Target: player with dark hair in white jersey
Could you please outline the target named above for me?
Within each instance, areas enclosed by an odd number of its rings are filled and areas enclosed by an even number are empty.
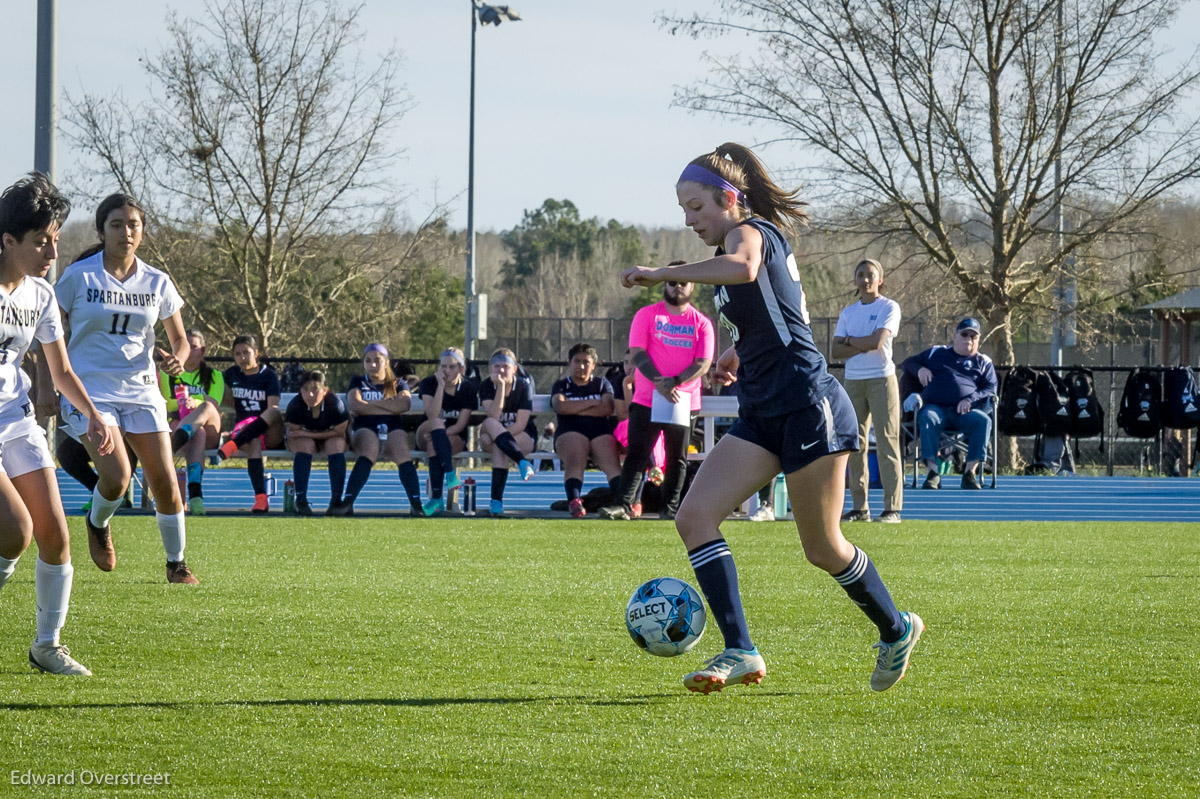
[[[33,172],[0,194],[0,589],[13,573],[22,553],[34,539],[38,550],[35,572],[36,636],[29,653],[29,664],[36,669],[53,674],[89,676],[91,672],[71,657],[66,647],[60,644],[60,632],[65,623],[73,579],[68,528],[44,431],[37,426],[28,395],[31,381],[19,365],[35,338],[41,345],[40,371],[46,367],[56,386],[87,416],[83,432],[98,453],[111,453],[114,442],[82,384],[72,370],[63,339],[63,329],[53,289],[44,278],[57,255],[58,233],[70,210],[69,203],[43,174]]]
[[[734,558],[719,528],[727,515],[781,471],[785,474],[802,546],[809,562],[829,573],[880,630],[879,653],[870,683],[873,690],[884,691],[902,678],[925,625],[915,613],[900,613],[869,557],[843,537],[839,524],[844,497],[848,453],[859,448],[857,419],[844,389],[828,374],[823,356],[814,343],[795,257],[780,230],[808,218],[795,191],[787,192],[774,183],[757,157],[743,145],[725,144],[689,162],[676,184],[676,194],[687,224],[707,245],[718,247],[712,259],[665,268],[632,267],[621,273],[626,288],[672,281],[713,284],[720,322],[729,332],[734,345],[718,358],[714,377],[725,384],[739,382],[739,418],[704,461],[675,519],[695,574],[724,638],[725,650],[683,679],[687,689],[706,694],[730,684],[760,683],[767,672],[764,659],[752,642],[743,612]]]
[[[173,377],[181,374],[190,350],[180,312],[184,304],[169,275],[136,257],[143,234],[146,214],[133,198],[117,192],[100,203],[94,221],[103,246],[99,252],[69,267],[54,287],[70,333],[68,351],[75,368],[115,439],[123,435],[140,460],[145,479],[155,499],[156,521],[166,552],[168,583],[197,584],[184,559],[186,536],[183,505],[175,475],[165,401],[159,390],[154,354],[160,354],[162,370]],[[96,453],[93,443],[83,440],[83,418],[66,396],[61,409],[65,430],[87,446],[100,476],[86,520],[91,558],[102,571],[112,571],[117,563],[108,523],[122,502],[132,472],[124,445],[107,454]],[[169,353],[155,346],[155,325],[161,321],[172,349]]]

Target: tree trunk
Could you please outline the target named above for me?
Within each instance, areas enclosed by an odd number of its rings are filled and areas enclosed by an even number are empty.
[[[994,364],[1009,366],[1015,365],[1011,308],[995,307],[989,313],[984,314],[990,333],[987,344]],[[997,455],[998,469],[1021,470],[1025,465],[1019,455],[1016,438],[1000,436]]]

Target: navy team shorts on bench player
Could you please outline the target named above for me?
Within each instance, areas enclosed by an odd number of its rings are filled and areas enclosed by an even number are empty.
[[[380,425],[387,425],[389,432],[396,430],[404,430],[406,425],[405,418],[401,415],[361,415],[355,417],[352,425],[351,430],[367,429],[376,431]]]
[[[730,428],[728,434],[762,447],[780,459],[782,473],[790,474],[829,454],[859,451],[858,422],[852,404],[839,383],[835,388],[810,407],[784,415],[771,417],[748,417],[740,415]]]

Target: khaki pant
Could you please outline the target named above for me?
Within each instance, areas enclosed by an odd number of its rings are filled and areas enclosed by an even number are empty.
[[[869,471],[867,467],[869,446],[868,431],[873,418],[875,427],[877,457],[884,494],[884,510],[901,511],[903,502],[903,470],[900,449],[900,418],[901,408],[897,375],[886,377],[844,381],[845,389],[853,405],[859,424],[860,452],[851,453],[849,463],[851,496],[854,510],[868,510]]]

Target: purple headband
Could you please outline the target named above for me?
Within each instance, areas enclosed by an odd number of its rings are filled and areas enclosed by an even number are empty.
[[[364,348],[363,355],[364,358],[369,352],[377,352],[381,354],[386,358],[390,358],[390,354],[387,348],[383,344],[377,343],[373,343]]]
[[[507,363],[515,367],[517,365],[515,359],[511,356],[505,353],[496,353],[490,360],[489,364]]]
[[[733,191],[738,202],[745,205],[746,199],[743,192],[717,174],[697,164],[689,164],[682,172],[677,182],[693,182],[715,187],[725,191]]]

